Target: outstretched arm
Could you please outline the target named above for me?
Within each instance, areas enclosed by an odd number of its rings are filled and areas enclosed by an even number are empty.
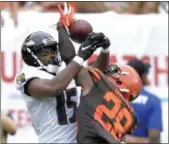
[[[107,68],[109,65],[110,55],[109,57],[110,53],[109,50],[110,42],[108,38],[105,38],[105,39],[102,44],[102,49],[98,58],[96,61],[96,62],[93,67],[95,67],[101,70],[102,72],[102,70]]]
[[[73,44],[69,38],[68,32],[67,31],[63,23],[61,22],[60,21],[57,25],[58,34],[59,40],[59,50],[62,60],[67,64],[73,59],[76,54],[75,49]]]
[[[75,52],[75,48],[72,42],[69,37],[68,33],[65,27],[62,22],[59,22],[57,26],[59,39],[59,51],[61,55],[62,60],[66,63],[66,65],[72,60],[76,53]],[[109,65],[109,58],[110,60],[109,53],[109,49],[108,47],[110,42],[108,41],[110,40],[106,40],[104,45],[105,47],[106,48],[102,48],[101,52],[96,62],[93,67],[95,67],[101,70],[106,69]]]
[[[70,39],[69,40],[69,36],[65,27],[68,27],[75,21],[74,16],[74,11],[73,7],[69,6],[70,13],[67,13],[65,14],[62,9],[58,6],[60,14],[60,20],[57,25],[57,27],[59,38],[59,49],[63,62],[64,60],[67,65],[70,62],[75,55],[75,49]],[[110,46],[110,42],[108,38],[105,38],[103,42],[102,40],[102,47],[103,47],[100,55],[97,61],[94,66],[95,67],[101,70],[102,70],[108,67],[109,63],[109,51],[108,47]],[[65,9],[69,8],[65,5],[64,9]],[[98,34],[101,35],[101,34],[105,37],[103,33]]]
[[[110,58],[109,54],[109,50],[107,49],[108,50],[102,49],[98,58],[96,61],[96,63],[92,66],[95,67],[101,70],[106,69],[109,65]]]
[[[58,9],[60,14],[60,18],[58,24],[57,22],[57,26],[59,41],[59,51],[61,55],[62,60],[66,63],[66,66],[70,61],[71,63],[71,61],[76,54],[75,49],[73,44],[69,38],[69,35],[66,28],[67,28],[75,21],[74,14],[74,9],[71,5],[67,6],[66,2],[64,6],[64,12],[60,5],[58,5]]]

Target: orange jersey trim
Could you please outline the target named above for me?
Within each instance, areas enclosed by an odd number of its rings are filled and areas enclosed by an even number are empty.
[[[99,81],[102,77],[102,74],[100,70],[96,68],[88,68],[88,70],[90,73],[92,77],[92,78],[95,82]]]

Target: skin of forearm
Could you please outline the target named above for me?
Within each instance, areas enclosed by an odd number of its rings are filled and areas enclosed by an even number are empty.
[[[79,72],[77,74],[75,78],[76,83],[82,87],[83,95],[86,95],[92,88],[94,84],[93,80],[92,80],[91,76],[86,68],[82,67],[81,67]]]
[[[107,68],[109,66],[110,56],[109,57],[110,53],[108,52],[109,53],[105,53],[101,52],[97,60],[96,61],[95,65],[94,63],[94,67],[95,67],[101,70],[102,72],[102,70]]]
[[[67,67],[67,68],[63,70],[52,79],[51,85],[54,86],[55,86],[55,93],[59,93],[63,91],[69,84],[76,75],[77,73],[80,69],[80,65],[75,62],[72,61]]]

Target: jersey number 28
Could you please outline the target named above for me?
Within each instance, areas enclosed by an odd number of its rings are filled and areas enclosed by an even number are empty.
[[[65,91],[61,94],[57,96],[56,95],[56,100],[57,104],[56,109],[58,120],[59,125],[63,125],[68,124],[68,119],[70,123],[74,123],[76,121],[75,116],[76,106],[76,102],[72,100],[72,97],[76,96],[77,93],[76,88],[72,88],[70,89],[69,89]],[[66,107],[67,105],[67,108],[73,108],[73,115],[67,119],[66,110],[65,106]]]
[[[109,106],[110,107],[106,107],[106,105],[98,105],[95,112],[94,116],[95,120],[99,122],[108,132],[115,137],[119,134],[116,133],[119,132],[123,134],[125,134],[129,129],[133,123],[133,117],[131,112],[125,107],[123,107],[121,108],[122,101],[113,93],[111,92],[107,92],[104,97]]]

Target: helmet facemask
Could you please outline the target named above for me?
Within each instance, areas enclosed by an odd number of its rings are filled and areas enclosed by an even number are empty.
[[[115,84],[120,91],[121,92],[125,95],[124,96],[128,93],[129,93],[129,91],[121,80],[120,77],[123,75],[128,75],[128,72],[122,71],[119,66],[118,64],[112,64],[114,65],[110,65],[107,69],[103,70],[103,72],[106,76],[107,75],[108,78],[112,80],[110,81],[114,82],[112,83]]]
[[[142,87],[142,83],[140,77],[136,71],[131,67],[127,65],[120,66],[116,64],[115,64],[113,65],[112,65],[107,69],[103,71],[112,82],[120,91],[126,99],[130,101],[134,100],[138,96],[140,92]]]
[[[30,43],[31,45],[30,41],[27,43],[25,43],[30,45],[26,47],[26,50],[29,54],[30,52],[31,57],[34,58],[34,63],[38,64],[40,68],[42,68],[46,70],[51,73],[57,73],[59,69],[59,68],[61,65],[61,58],[58,48],[58,43],[56,41],[51,40],[47,41],[44,45],[36,47],[36,50],[33,49],[35,49],[33,44],[33,42],[31,46]],[[43,51],[45,51],[45,49],[51,49],[51,52],[53,56],[52,56],[53,58],[54,59],[47,62],[49,63],[45,63],[41,61],[40,57],[43,57],[45,55],[49,55]]]

